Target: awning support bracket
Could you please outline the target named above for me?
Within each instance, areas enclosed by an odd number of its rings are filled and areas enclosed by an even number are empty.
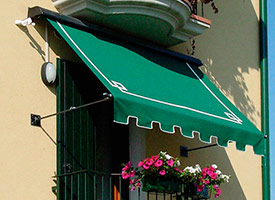
[[[35,24],[29,16],[28,18],[21,20],[15,20],[15,23],[16,25],[26,27],[28,25],[36,26],[35,25]]]
[[[199,150],[203,149],[217,146],[217,144],[210,144],[212,145],[208,145],[194,148],[190,149],[187,148],[189,147],[181,146],[180,147],[180,156],[187,157],[188,157],[188,152],[192,151]]]
[[[82,105],[75,107],[76,106],[71,106],[69,109],[55,113],[47,115],[42,117],[39,115],[35,114],[31,114],[31,125],[34,126],[41,127],[41,120],[54,116],[67,113],[68,112],[74,111],[82,108],[96,104],[103,102],[112,100],[113,98],[112,94],[107,93],[103,93],[103,96],[104,98],[100,100],[92,102]]]

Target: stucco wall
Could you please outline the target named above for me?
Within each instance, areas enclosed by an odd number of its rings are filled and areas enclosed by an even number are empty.
[[[261,118],[260,113],[260,74],[259,51],[259,31],[258,27],[259,5],[259,0],[253,0],[244,1],[234,0],[230,1],[224,0],[217,0],[215,3],[219,10],[219,14],[214,14],[209,5],[204,7],[205,17],[212,20],[212,27],[202,35],[195,38],[195,57],[201,59],[204,64],[201,68],[205,73],[230,100],[241,111],[260,129]],[[261,157],[254,155],[252,148],[248,146],[246,152],[237,151],[234,143],[227,148],[214,147],[207,149],[190,152],[189,157],[181,159],[183,165],[194,165],[198,163],[203,166],[213,163],[217,164],[224,173],[233,175],[230,183],[222,185],[222,194],[220,199],[257,200],[262,199],[261,161]],[[166,151],[175,156],[179,157],[179,150],[181,145],[191,148],[207,145],[200,142],[197,135],[195,139],[189,139],[182,137],[178,130],[174,136],[159,132],[158,127],[155,129],[148,132],[146,140],[147,142],[147,155],[156,154],[161,150]],[[191,50],[189,42],[172,47],[171,49],[180,52],[186,52]]]
[[[0,82],[0,100],[1,104],[0,109],[0,170],[1,174],[0,195],[0,199],[23,200],[44,200],[55,199],[55,195],[51,192],[51,188],[54,184],[52,177],[56,169],[56,147],[44,133],[41,129],[30,125],[30,113],[34,113],[44,115],[55,112],[56,106],[55,90],[52,88],[48,88],[43,84],[40,74],[41,66],[45,59],[45,42],[37,30],[44,33],[44,28],[42,25],[34,27],[30,26],[25,28],[16,26],[13,22],[17,19],[24,19],[27,15],[27,8],[34,6],[39,3],[39,6],[55,10],[50,0],[46,1],[39,1],[27,0],[21,1],[15,0],[1,1],[0,24]],[[56,140],[55,117],[42,121],[43,127],[54,140]],[[51,52],[51,61],[55,62],[55,55]]]
[[[54,184],[52,177],[56,169],[56,147],[40,128],[30,126],[30,112],[44,115],[55,112],[56,108],[55,88],[48,88],[42,82],[40,74],[41,66],[45,59],[45,42],[43,38],[44,27],[42,23],[34,27],[30,26],[23,28],[14,25],[14,20],[26,18],[27,12],[27,7],[38,5],[55,11],[51,1],[37,1],[27,0],[21,1],[11,0],[2,2],[1,6],[0,55],[0,96],[1,108],[0,117],[1,121],[0,126],[0,166],[1,176],[0,199],[8,199],[17,200],[56,199],[50,190]],[[195,56],[202,60],[205,65],[201,68],[206,74],[237,107],[260,129],[260,88],[258,15],[259,5],[259,0],[238,1],[217,0],[216,4],[220,12],[215,16],[210,8],[205,7],[205,16],[212,20],[212,28],[204,34],[196,38]],[[233,176],[230,183],[222,188],[222,195],[220,199],[257,200],[261,199],[261,158],[253,154],[252,150],[249,146],[246,152],[237,151],[233,143],[226,149],[215,147],[190,153],[189,158],[182,158],[183,165],[187,165],[216,163],[222,171]],[[197,139],[188,139],[183,137],[177,132],[173,135],[161,133],[156,126],[153,131],[148,131],[146,141],[147,155],[155,154],[161,150],[166,151],[175,156],[179,157],[179,146],[182,145],[190,148],[204,145]],[[56,136],[55,117],[43,121],[42,125],[51,137],[55,140]],[[187,44],[181,44],[172,48],[180,53],[191,47]],[[51,46],[55,49],[69,50],[59,43],[52,42]],[[55,63],[55,54],[51,50],[50,60]],[[67,53],[63,51],[63,58],[73,60]]]

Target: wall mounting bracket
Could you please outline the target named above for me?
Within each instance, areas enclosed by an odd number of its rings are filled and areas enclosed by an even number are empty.
[[[31,125],[34,126],[40,127],[41,125],[41,116],[36,114],[31,114]]]

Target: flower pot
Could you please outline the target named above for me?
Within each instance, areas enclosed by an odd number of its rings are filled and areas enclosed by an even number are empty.
[[[144,178],[142,182],[142,191],[149,192],[169,193],[176,193],[181,191],[181,182],[178,180],[173,179],[169,178],[159,177],[147,177],[149,178]]]
[[[211,196],[211,192],[206,187],[200,192],[197,191],[197,187],[194,186],[196,185],[190,184],[186,185],[184,185],[183,188],[183,196],[187,197],[191,197],[194,200],[205,199],[209,199]]]

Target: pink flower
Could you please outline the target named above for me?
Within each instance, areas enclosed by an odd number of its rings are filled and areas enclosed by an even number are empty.
[[[130,160],[125,166],[129,168],[133,167],[132,166],[132,164]]]
[[[149,165],[145,164],[143,166],[144,169],[148,170],[150,167]]]
[[[157,168],[162,166],[163,165],[163,161],[161,160],[157,160],[154,165],[156,166],[154,167],[158,167]]]
[[[153,159],[149,159],[146,161],[146,165],[147,165],[151,166],[154,162]]]
[[[208,168],[204,168],[202,171],[202,177],[205,178],[206,176],[206,175]]]
[[[206,167],[201,171],[205,173],[208,171],[208,168]]]
[[[135,190],[135,187],[133,185],[130,190],[133,191]]]
[[[126,166],[121,170],[123,171],[127,171],[129,169],[128,166]]]
[[[178,168],[174,168],[174,170],[178,172],[180,170]]]
[[[171,159],[167,161],[168,166],[172,167],[174,163],[175,162]]]
[[[205,184],[209,184],[211,182],[207,179],[203,181]]]
[[[154,155],[154,159],[155,161],[159,159],[159,155],[156,155],[155,157]]]
[[[153,161],[153,162],[157,160],[158,160],[159,156],[157,155],[155,156],[151,156],[150,160],[151,158]]]
[[[166,173],[164,169],[160,171],[159,174],[163,176],[163,175],[167,174]]]
[[[205,185],[204,184],[202,185],[198,185],[197,187],[197,191],[200,192],[204,190]]]
[[[211,179],[215,180],[217,177],[218,176],[217,173],[212,172],[214,173],[210,176],[211,178]]]
[[[216,189],[216,191],[215,197],[216,199],[219,195],[220,197],[221,191],[217,185],[212,186]]]
[[[214,172],[212,171],[207,171],[207,175],[209,175],[211,177],[212,176]]]
[[[129,178],[129,174],[125,172],[122,173],[122,178],[124,179],[128,179]]]
[[[123,167],[122,171],[126,171],[130,169],[132,166],[132,164],[129,160],[129,162],[125,164],[124,169]]]
[[[214,172],[215,170],[215,168],[211,166],[209,168],[210,171]]]
[[[142,161],[141,160],[138,164],[138,167],[141,167],[142,166],[144,162]]]
[[[133,169],[130,173],[129,171],[129,177],[131,177],[135,176],[135,171]]]
[[[141,186],[140,182],[137,182],[136,186],[138,187],[142,187]]]

